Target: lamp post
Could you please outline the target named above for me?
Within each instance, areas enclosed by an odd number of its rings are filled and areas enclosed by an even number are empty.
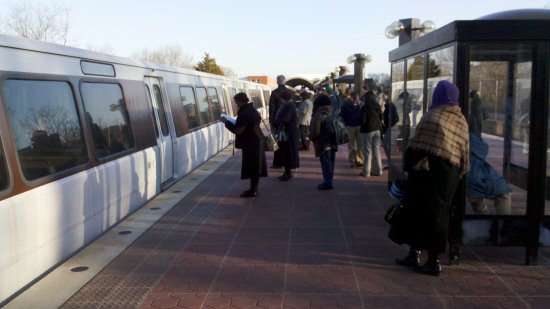
[[[372,55],[366,55],[361,53],[357,53],[347,58],[347,61],[349,64],[354,63],[354,83],[355,91],[359,96],[363,96],[364,78],[364,68],[366,63],[372,61]]]

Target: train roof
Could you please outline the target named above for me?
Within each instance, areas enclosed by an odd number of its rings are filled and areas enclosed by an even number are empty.
[[[178,73],[197,76],[202,76],[222,80],[229,80],[233,81],[235,80],[227,77],[198,71],[189,69],[171,66],[138,60],[130,58],[107,54],[89,50],[63,45],[18,37],[4,34],[0,34],[0,47],[12,48],[37,52],[76,58],[86,60],[129,66],[144,68],[154,70]],[[248,81],[238,81],[240,82],[249,83]]]

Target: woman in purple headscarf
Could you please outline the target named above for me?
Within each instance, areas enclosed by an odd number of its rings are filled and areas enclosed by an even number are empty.
[[[410,245],[409,253],[404,259],[396,259],[397,264],[415,267],[416,271],[426,274],[437,275],[441,272],[438,256],[445,252],[451,203],[457,186],[461,177],[467,173],[469,166],[469,139],[467,122],[458,104],[458,88],[453,84],[447,81],[440,81],[434,90],[432,104],[418,125],[406,151],[404,169],[408,174],[409,190],[403,200],[406,220],[390,229],[389,237],[397,243]],[[428,260],[424,265],[420,266],[420,254],[422,250],[428,250]]]

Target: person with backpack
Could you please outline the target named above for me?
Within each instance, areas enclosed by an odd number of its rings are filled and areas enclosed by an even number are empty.
[[[391,157],[391,128],[393,127],[400,121],[396,106],[389,99],[389,92],[384,90],[383,99],[385,102],[383,116],[383,128],[382,137],[383,147],[385,152],[388,159]]]
[[[373,176],[378,176],[382,175],[382,167],[380,151],[382,124],[381,122],[383,117],[380,105],[379,105],[373,92],[369,91],[365,96],[365,103],[361,108],[361,125],[360,132],[365,159],[360,176],[366,177]]]
[[[314,100],[314,111],[310,125],[310,140],[314,143],[315,156],[319,158],[323,176],[323,182],[317,186],[318,190],[329,190],[333,189],[333,180],[335,160],[336,153],[338,146],[336,142],[332,141],[324,125],[327,117],[332,115],[331,99],[326,94],[321,94]]]

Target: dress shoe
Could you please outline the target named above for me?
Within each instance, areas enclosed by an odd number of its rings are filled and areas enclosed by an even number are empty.
[[[280,169],[283,167],[279,166],[270,166],[271,169]]]
[[[419,273],[424,274],[435,276],[438,276],[441,272],[441,267],[439,261],[440,260],[428,260],[424,265],[415,267],[415,271]]]
[[[292,174],[284,174],[281,176],[277,178],[281,181],[287,181],[291,179],[292,178]]]
[[[257,197],[258,196],[258,192],[257,191],[247,190],[240,194],[240,197],[247,198],[253,197]]]
[[[332,190],[333,188],[333,186],[329,184],[324,183],[317,186],[318,191],[319,190]]]
[[[420,257],[421,251],[415,250],[410,250],[408,254],[403,258],[398,258],[394,260],[397,264],[409,267],[416,267],[420,266]]]
[[[363,163],[356,163],[357,168],[358,167],[362,167],[363,165]]]

